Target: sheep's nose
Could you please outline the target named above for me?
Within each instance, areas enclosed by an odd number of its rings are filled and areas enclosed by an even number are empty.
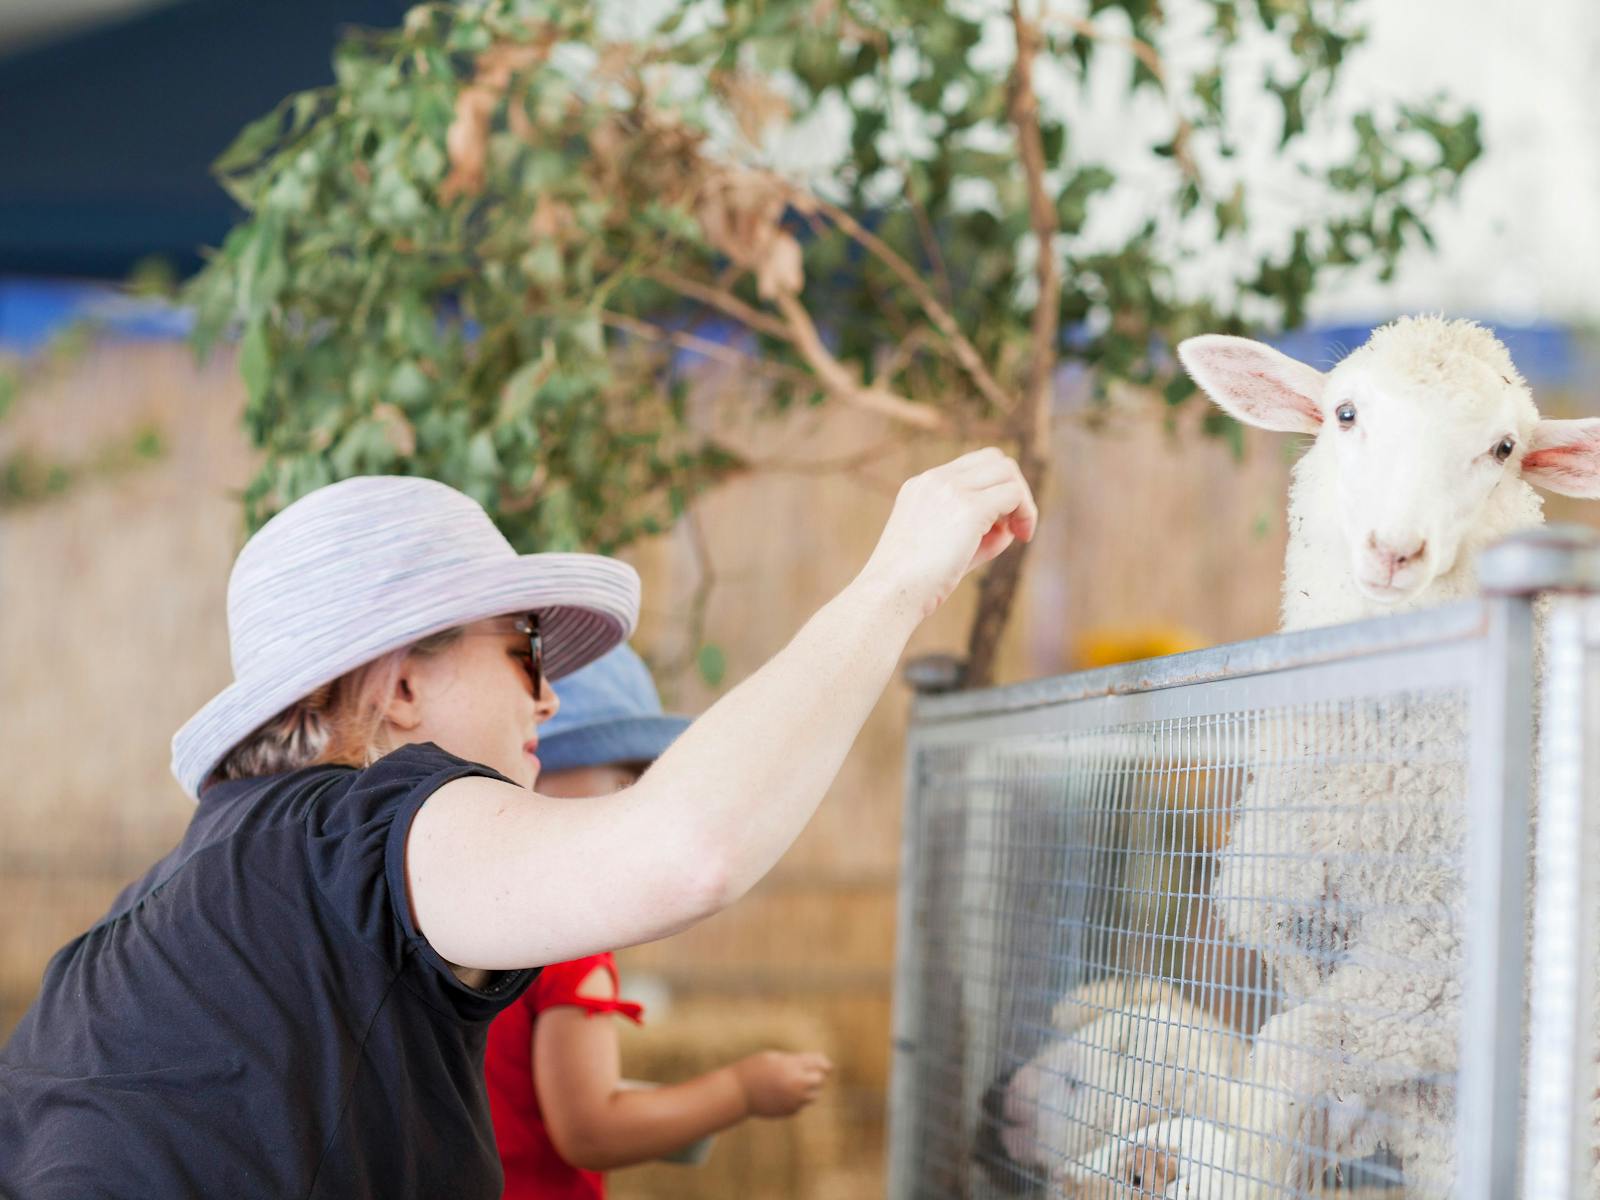
[[[1013,1156],[1007,1144],[1006,1133],[1014,1127],[1014,1121],[1006,1110],[1006,1101],[1011,1091],[1015,1074],[1014,1070],[1001,1075],[988,1086],[982,1099],[983,1118],[978,1126],[973,1152],[995,1190],[1007,1195],[1018,1195],[1036,1190],[1037,1184],[1028,1168]]]
[[[1394,574],[1410,565],[1420,562],[1424,559],[1427,548],[1427,540],[1423,539],[1412,542],[1402,542],[1380,541],[1374,533],[1368,537],[1368,546],[1375,558],[1385,569],[1391,580]]]

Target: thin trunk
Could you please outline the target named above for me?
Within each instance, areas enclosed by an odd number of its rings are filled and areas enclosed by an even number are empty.
[[[1012,411],[1013,448],[1020,468],[1036,499],[1042,502],[1049,473],[1049,433],[1054,374],[1058,359],[1060,280],[1054,252],[1057,213],[1044,185],[1045,164],[1033,75],[1033,60],[1041,45],[1038,28],[1023,16],[1019,0],[1013,0],[1011,16],[1017,44],[1017,59],[1012,83],[1011,116],[1017,131],[1019,156],[1028,185],[1031,224],[1039,244],[1036,274],[1039,292],[1031,328],[1029,373],[1026,392]],[[985,687],[993,682],[998,648],[1017,595],[1029,547],[1018,544],[992,563],[980,582],[978,603],[969,635],[965,687]]]
[[[964,687],[986,687],[993,683],[998,648],[1011,614],[1031,546],[1020,543],[1009,549],[990,566],[980,580],[977,605],[970,630],[963,682]],[[1042,496],[1049,473],[1048,444],[1038,445],[1030,436],[1027,446],[1018,450],[1017,457],[1025,478],[1036,497]]]

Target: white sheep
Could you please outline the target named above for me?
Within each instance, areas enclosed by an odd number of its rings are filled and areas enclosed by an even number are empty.
[[[1143,1128],[1129,1138],[1111,1137],[1090,1153],[1056,1171],[1052,1188],[1060,1200],[1137,1200],[1160,1196],[1165,1200],[1224,1200],[1236,1175],[1230,1164],[1238,1158],[1237,1140],[1221,1123],[1186,1117],[1161,1121]]]
[[[1467,736],[1460,705],[1421,704],[1392,721],[1381,705],[1307,719],[1277,733],[1275,768],[1261,764],[1240,803],[1212,888],[1212,903],[1230,936],[1259,950],[1286,992],[1287,1006],[1256,1032],[1247,1078],[1259,1089],[1250,1109],[1255,1136],[1241,1137],[1244,1167],[1259,1195],[1308,1186],[1329,1159],[1366,1154],[1383,1140],[1404,1162],[1408,1197],[1448,1197],[1453,1186],[1453,1095],[1445,1082],[1458,1066],[1464,772],[1460,752]],[[1474,556],[1481,548],[1542,521],[1541,500],[1530,484],[1574,496],[1600,496],[1600,420],[1542,421],[1505,348],[1487,330],[1468,322],[1415,317],[1390,324],[1325,374],[1248,339],[1214,336],[1193,338],[1178,347],[1183,366],[1220,407],[1244,423],[1314,438],[1294,470],[1282,603],[1282,627],[1296,629],[1415,609],[1475,594]]]
[[[1214,335],[1187,339],[1178,354],[1190,374],[1221,408],[1242,422],[1265,429],[1309,435],[1314,439],[1295,467],[1288,505],[1289,532],[1282,597],[1282,629],[1296,629],[1406,611],[1475,595],[1474,555],[1498,539],[1542,522],[1542,499],[1529,483],[1577,497],[1600,495],[1600,420],[1542,421],[1507,351],[1489,331],[1471,322],[1422,317],[1401,319],[1376,331],[1366,343],[1325,374],[1249,339]]]
[[[1232,938],[1255,949],[1283,994],[1283,1009],[1258,1030],[1237,1090],[1169,1095],[1162,1122],[1134,1103],[1062,1122],[1086,1103],[1056,1062],[1083,1058],[1073,1044],[1106,1042],[1115,1024],[1084,1032],[1057,1016],[1063,1034],[1013,1077],[1006,1090],[1007,1148],[1018,1161],[1050,1165],[1060,1195],[1084,1194],[1085,1179],[1125,1188],[1136,1154],[1168,1165],[1163,1195],[1236,1195],[1304,1187],[1329,1168],[1386,1144],[1403,1159],[1411,1196],[1445,1196],[1453,1178],[1453,1097],[1437,1082],[1457,1068],[1463,772],[1464,714],[1451,704],[1412,705],[1399,722],[1380,704],[1280,721],[1257,730],[1265,753],[1236,809],[1210,892],[1215,915]],[[1469,323],[1415,317],[1386,326],[1326,374],[1247,338],[1190,338],[1178,351],[1191,375],[1223,409],[1247,424],[1314,438],[1293,472],[1281,627],[1296,629],[1415,609],[1474,595],[1476,551],[1542,520],[1540,498],[1529,483],[1576,496],[1600,496],[1600,420],[1542,421],[1505,348],[1487,330]],[[1210,1074],[1220,1056],[1204,1037],[1161,1042],[1165,1055],[1128,1058],[1113,1076],[1123,1095],[1154,1096],[1175,1072]],[[1175,1130],[1189,1143],[1223,1147],[1228,1161],[1172,1143]]]
[[[1050,1018],[1057,1036],[1010,1077],[998,1111],[1000,1144],[1012,1162],[1045,1169],[1056,1193],[1074,1197],[1162,1194],[1166,1187],[1151,1190],[1151,1179],[1174,1171],[1168,1161],[1180,1132],[1198,1124],[1174,1125],[1178,1114],[1223,1120],[1248,1054],[1248,1040],[1185,997],[1177,987],[1144,976],[1118,974],[1087,983],[1059,1000]],[[1182,1190],[1173,1196],[1201,1195]]]

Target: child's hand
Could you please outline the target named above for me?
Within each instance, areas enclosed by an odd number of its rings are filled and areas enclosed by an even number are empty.
[[[833,1067],[826,1056],[816,1052],[796,1053],[765,1051],[748,1056],[734,1064],[733,1069],[743,1091],[750,1116],[782,1117],[791,1115],[815,1100]]]

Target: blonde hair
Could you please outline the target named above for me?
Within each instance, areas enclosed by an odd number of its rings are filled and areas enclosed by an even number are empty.
[[[405,660],[412,655],[436,655],[461,638],[460,627],[432,635],[366,663],[305,696],[256,728],[224,756],[207,783],[270,775],[318,764],[369,765],[388,750],[383,740],[384,702],[393,690]]]

